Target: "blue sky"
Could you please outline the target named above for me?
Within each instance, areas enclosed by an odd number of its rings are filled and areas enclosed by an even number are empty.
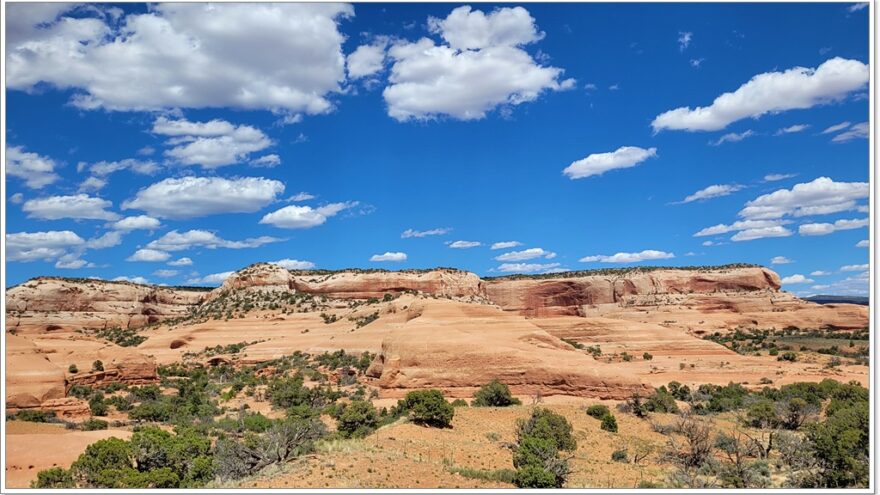
[[[784,288],[799,293],[867,294],[868,235],[868,9],[849,3],[829,4],[669,4],[473,5],[440,4],[274,5],[98,5],[70,8],[54,4],[8,5],[6,171],[7,286],[41,275],[136,279],[152,283],[217,285],[225,273],[258,261],[284,261],[287,267],[403,269],[451,266],[489,275],[641,265],[700,265],[745,262],[770,266],[786,279]]]

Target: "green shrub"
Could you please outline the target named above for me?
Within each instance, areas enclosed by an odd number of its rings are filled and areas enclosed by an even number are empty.
[[[496,481],[513,484],[516,476],[516,471],[509,469],[504,469],[488,470],[459,467],[453,467],[448,470],[454,474],[458,474],[466,478],[477,479],[488,481]]]
[[[345,438],[362,438],[374,431],[378,424],[378,414],[374,406],[369,402],[361,400],[356,400],[347,405],[339,416],[337,429]]]
[[[129,418],[136,421],[146,421],[165,422],[169,421],[172,415],[173,411],[172,405],[166,402],[154,401],[142,403],[132,408],[129,414]]]
[[[81,428],[82,430],[87,431],[104,430],[108,428],[109,424],[107,421],[100,420],[95,418],[90,418],[90,419],[82,423]]]
[[[586,414],[592,417],[597,419],[601,419],[605,415],[610,413],[609,409],[607,406],[600,404],[595,404],[590,406],[586,410]]]
[[[120,439],[112,437],[107,439],[100,440],[90,445],[86,449],[71,466],[71,470],[75,477],[82,480],[88,485],[95,486],[95,485],[104,486],[100,481],[107,481],[101,474],[104,470],[121,470],[130,469],[133,464],[133,454],[129,443]]]
[[[626,449],[619,449],[612,452],[611,458],[613,461],[617,462],[628,463],[628,454]]]
[[[568,461],[559,457],[559,450],[575,450],[576,442],[572,434],[572,427],[564,417],[546,409],[536,408],[528,420],[520,420],[517,424],[517,443],[512,460],[517,471],[513,481],[517,486],[525,488],[557,488],[562,487],[569,473]]]
[[[75,365],[77,364],[70,364],[68,368],[68,372],[72,374],[74,374],[78,373],[78,367]]]
[[[647,352],[646,351],[643,355],[643,359],[647,361],[649,361],[653,359],[653,355]]]
[[[454,415],[454,408],[444,398],[441,391],[433,389],[408,392],[403,401],[403,409],[408,412],[409,419],[416,423],[430,426],[443,428],[451,426],[451,422]]]
[[[513,397],[508,386],[497,380],[492,380],[491,382],[481,387],[475,395],[472,406],[477,407],[504,407],[521,404],[520,400]]]
[[[95,362],[94,360],[92,367],[92,371],[104,371],[104,367],[102,361],[100,360],[96,360]]]
[[[451,405],[454,407],[468,407],[468,403],[464,400],[459,398],[452,401]]]
[[[57,420],[54,411],[24,410],[22,410],[12,415],[8,415],[8,419],[13,420],[44,423],[49,422],[56,422]]]
[[[795,352],[787,351],[777,357],[778,362],[779,361],[786,361],[793,362],[797,361],[797,355]]]
[[[601,417],[601,430],[608,431],[614,433],[618,432],[618,426],[615,417],[610,412]]]
[[[253,414],[247,414],[242,417],[242,425],[246,431],[260,432],[264,432],[273,425],[272,420],[259,413],[255,413]]]
[[[89,402],[89,406],[92,416],[106,416],[108,409],[107,403],[105,401],[102,394],[97,396],[97,394],[91,398]]]
[[[48,489],[71,488],[75,488],[75,483],[71,474],[69,471],[60,467],[55,467],[37,472],[37,479],[31,482],[30,487],[33,488]]]
[[[556,450],[564,450],[568,451],[576,449],[577,444],[573,434],[573,430],[571,425],[565,417],[548,409],[540,408],[536,408],[530,417],[527,421],[519,420],[517,423],[517,436],[521,438],[531,436],[549,439]]]
[[[556,476],[552,473],[538,465],[530,464],[516,470],[514,478],[514,483],[517,487],[524,488],[558,488]]]

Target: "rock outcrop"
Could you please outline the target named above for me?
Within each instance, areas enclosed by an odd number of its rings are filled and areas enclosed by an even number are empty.
[[[97,280],[40,277],[11,288],[6,292],[7,316],[6,329],[21,333],[61,332],[79,330],[117,327],[124,328],[134,328],[185,315],[193,305],[199,304],[208,293],[204,291],[175,289],[122,282],[113,282]]]

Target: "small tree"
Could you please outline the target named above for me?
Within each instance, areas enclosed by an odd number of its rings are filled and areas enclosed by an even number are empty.
[[[450,427],[454,412],[453,406],[446,401],[441,391],[434,389],[429,389],[410,392],[404,398],[402,406],[408,413],[410,420],[416,423],[441,428]]]
[[[44,470],[37,472],[37,479],[31,482],[30,488],[48,489],[71,488],[75,488],[75,483],[71,474],[69,471],[60,467],[54,467],[49,469]]]
[[[361,438],[370,434],[376,427],[378,423],[378,415],[376,409],[369,401],[356,400],[347,405],[339,417],[337,426],[337,430],[346,438]]]
[[[491,382],[483,386],[475,395],[472,405],[475,407],[504,407],[521,404],[520,400],[512,396],[509,387],[505,384],[497,380],[492,380]]]
[[[643,359],[647,361],[649,361],[653,359],[653,355],[647,352],[646,351],[643,355]]]
[[[600,404],[595,404],[590,406],[586,410],[586,414],[594,418],[598,419],[602,419],[606,414],[610,414],[609,408],[607,406]]]
[[[68,368],[68,372],[72,374],[74,374],[78,373],[78,368],[76,364],[70,364]]]
[[[92,366],[92,370],[93,372],[98,371],[104,371],[104,367],[102,362],[101,360],[97,360],[93,362]]]
[[[602,417],[601,428],[603,430],[615,433],[618,431],[618,427],[615,416],[609,412]]]

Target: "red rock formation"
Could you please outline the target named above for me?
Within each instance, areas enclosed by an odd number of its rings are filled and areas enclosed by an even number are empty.
[[[202,291],[173,289],[122,282],[42,277],[34,279],[8,290],[6,294],[7,312],[7,329],[21,333],[71,331],[86,328],[134,328],[176,317],[185,315],[193,305],[198,304],[208,294]]]

